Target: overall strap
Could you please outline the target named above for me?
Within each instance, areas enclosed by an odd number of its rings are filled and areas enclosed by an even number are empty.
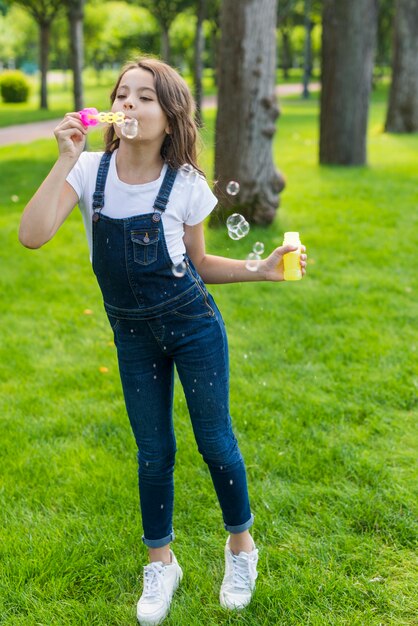
[[[110,161],[112,156],[112,152],[106,152],[102,155],[97,175],[96,182],[95,191],[93,195],[93,213],[98,214],[102,209],[104,205],[104,196],[105,186],[109,168]]]
[[[175,179],[177,175],[177,170],[172,168],[168,165],[166,173],[157,196],[155,200],[153,208],[154,208],[153,221],[159,221],[161,217],[161,214],[165,211],[169,198]]]

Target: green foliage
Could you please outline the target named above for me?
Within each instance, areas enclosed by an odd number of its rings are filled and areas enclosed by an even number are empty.
[[[127,59],[137,56],[142,52],[152,53],[156,54],[159,49],[159,30],[155,19],[146,9],[122,2],[113,1],[102,4],[99,11],[95,6],[86,5],[85,17],[86,62],[97,69],[116,64],[123,64]]]
[[[287,180],[279,214],[270,229],[254,228],[241,242],[230,241],[224,228],[206,232],[207,252],[244,259],[256,241],[264,241],[267,252],[280,243],[285,230],[300,230],[310,258],[307,277],[298,284],[257,283],[211,286],[228,328],[231,362],[231,409],[235,431],[247,464],[250,494],[255,515],[254,535],[260,550],[260,571],[253,603],[243,612],[226,614],[219,606],[218,595],[222,574],[225,534],[209,474],[196,448],[184,398],[177,379],[174,412],[178,448],[176,472],[175,528],[177,537],[174,548],[185,574],[166,626],[342,626],[411,625],[416,622],[417,456],[416,274],[413,261],[418,243],[416,164],[418,137],[385,135],[382,131],[387,93],[379,90],[373,97],[369,137],[369,168],[318,167],[317,163],[318,101],[282,98],[274,156]],[[136,625],[135,608],[140,588],[138,577],[145,559],[138,514],[135,447],[124,408],[114,345],[90,265],[81,217],[76,210],[51,242],[39,251],[24,250],[16,241],[21,210],[57,157],[53,140],[0,149],[0,307],[3,315],[0,330],[0,544],[1,548],[0,621],[8,626]],[[205,111],[203,166],[212,171],[214,111]]]
[[[24,60],[32,62],[37,60],[38,30],[34,20],[24,9],[17,5],[12,5],[5,16],[0,15],[0,62],[6,65],[12,58],[18,68]]]
[[[7,71],[0,75],[0,91],[3,101],[7,103],[19,103],[26,102],[28,99],[30,91],[30,86],[23,72],[17,70],[13,71]]]
[[[168,30],[170,26],[178,14],[191,6],[196,4],[194,0],[137,0],[137,4],[148,9],[150,12],[156,19],[162,28]]]

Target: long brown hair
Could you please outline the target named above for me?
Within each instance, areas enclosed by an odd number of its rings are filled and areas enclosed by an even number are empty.
[[[140,68],[151,72],[154,78],[158,101],[166,116],[172,133],[166,135],[161,148],[161,156],[165,162],[175,169],[177,169],[187,162],[202,174],[204,174],[197,164],[196,144],[198,136],[198,132],[193,118],[194,102],[188,86],[182,77],[169,65],[157,59],[142,57],[134,61],[127,63],[122,69],[115,86],[110,96],[111,101],[113,105],[123,75],[129,70]],[[120,144],[112,125],[105,131],[105,152],[113,152]]]

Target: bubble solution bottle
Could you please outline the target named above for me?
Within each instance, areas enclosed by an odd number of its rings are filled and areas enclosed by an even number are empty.
[[[293,251],[288,253],[283,256],[284,268],[284,281],[293,281],[302,279],[302,274],[300,265],[301,243],[299,236],[299,232],[286,232],[284,235],[283,245],[287,245],[298,246],[298,250]]]

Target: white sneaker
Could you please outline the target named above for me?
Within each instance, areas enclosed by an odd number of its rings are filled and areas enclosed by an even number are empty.
[[[239,555],[234,555],[229,547],[229,537],[225,547],[225,573],[220,592],[220,602],[223,607],[229,609],[242,609],[250,603],[253,592],[255,588],[255,582],[258,574],[256,568],[258,560],[258,550],[254,547],[250,553],[240,552]]]
[[[165,565],[161,562],[152,562],[144,567],[143,581],[144,585],[143,592],[137,606],[137,618],[141,626],[155,626],[161,623],[167,615],[169,611],[172,598],[183,576],[183,573],[172,551],[170,549],[171,559],[171,564]]]

